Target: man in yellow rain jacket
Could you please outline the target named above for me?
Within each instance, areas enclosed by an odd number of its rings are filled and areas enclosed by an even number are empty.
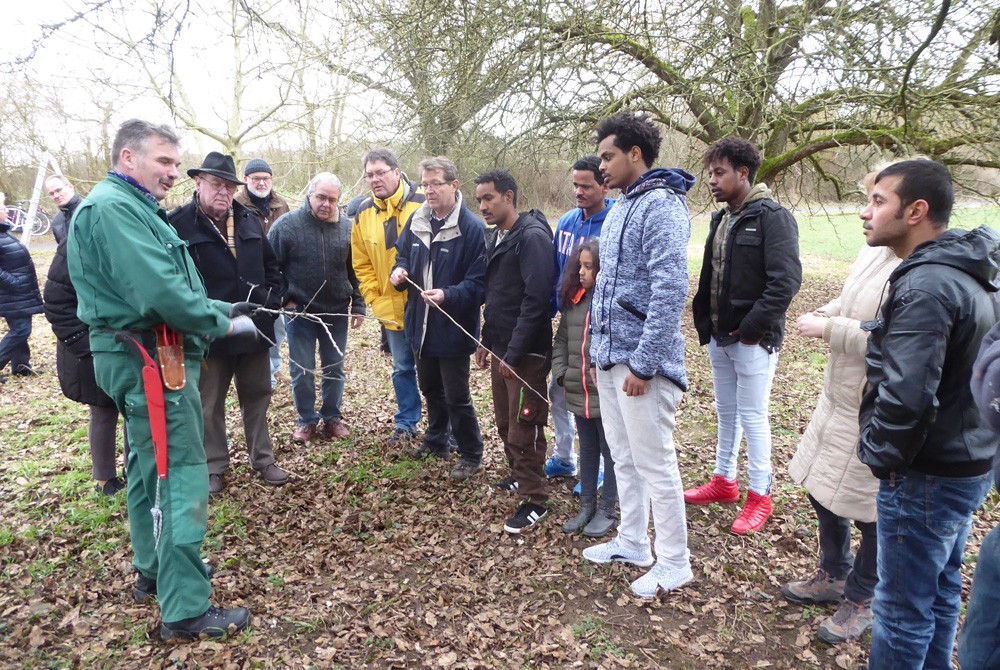
[[[416,437],[416,427],[421,417],[421,400],[416,375],[414,354],[403,332],[404,308],[407,294],[393,288],[388,279],[396,260],[395,244],[411,215],[424,204],[424,194],[401,171],[396,157],[389,149],[379,148],[368,152],[363,159],[364,176],[372,195],[360,204],[351,236],[353,266],[365,302],[386,329],[393,362],[392,381],[398,409],[394,417],[395,428],[389,439],[389,445],[403,444]]]

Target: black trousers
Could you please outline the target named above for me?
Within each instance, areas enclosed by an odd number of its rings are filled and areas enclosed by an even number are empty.
[[[809,495],[809,499],[816,512],[819,523],[819,536],[821,556],[821,567],[835,579],[846,579],[844,594],[848,600],[859,603],[872,598],[877,580],[877,535],[875,522],[853,521],[861,534],[861,538],[858,554],[852,557],[851,546],[851,520],[834,514]]]
[[[423,439],[430,449],[442,452],[447,452],[450,431],[458,445],[458,452],[461,459],[477,465],[482,461],[483,442],[477,416],[472,402],[470,390],[470,356],[456,357],[417,357],[416,364],[419,388],[425,399],[428,426]]]

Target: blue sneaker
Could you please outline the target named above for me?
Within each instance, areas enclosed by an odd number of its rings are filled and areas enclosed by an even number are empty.
[[[550,456],[545,463],[544,471],[547,478],[572,477],[576,476],[576,468],[571,462],[567,462],[554,456]]]
[[[582,493],[582,482],[578,481],[573,489],[572,494],[575,496],[580,496]],[[602,469],[598,474],[597,485],[597,490],[600,491],[603,485],[604,473]]]

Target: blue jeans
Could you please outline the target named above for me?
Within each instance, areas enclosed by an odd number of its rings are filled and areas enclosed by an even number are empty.
[[[553,456],[566,463],[576,465],[576,456],[574,447],[575,433],[574,417],[566,407],[565,391],[553,376],[550,380],[548,391],[550,402],[550,414],[553,424]]]
[[[960,569],[974,511],[981,505],[991,485],[991,474],[960,478],[933,477],[912,471],[881,482],[877,497],[878,577],[873,604],[874,620],[871,638],[869,668],[876,670],[950,669],[960,607],[962,583]]]
[[[30,315],[23,317],[5,317],[8,327],[8,332],[0,341],[0,371],[10,362],[12,373],[17,371],[19,367],[30,365],[30,352],[28,340],[32,330],[32,319]]]
[[[984,670],[1000,668],[1000,526],[996,526],[982,542],[967,608],[965,621],[959,637],[958,650],[958,659],[962,670]]]
[[[760,346],[736,343],[721,348],[713,337],[708,346],[712,369],[718,419],[718,436],[715,474],[731,480],[737,477],[737,462],[742,436],[746,434],[748,488],[760,495],[769,495],[772,478],[771,455],[772,438],[768,410],[770,392],[778,357],[777,352],[772,353]]]
[[[343,353],[346,353],[348,317],[344,316],[325,317],[326,327],[313,320],[300,317],[287,320],[286,329],[290,363],[290,372],[294,402],[299,415],[298,425],[315,424],[320,420],[335,422],[342,420],[341,404],[345,382]],[[314,409],[316,400],[314,371],[317,345],[322,368],[315,370],[321,374],[321,388],[322,404],[318,412]],[[336,349],[331,341],[330,334],[336,343]]]
[[[275,385],[275,375],[280,368],[281,362],[280,350],[281,344],[286,340],[285,321],[285,316],[279,316],[274,323],[275,344],[269,350],[271,381],[272,389]]]
[[[398,409],[394,417],[395,427],[413,432],[421,418],[422,408],[421,398],[417,380],[416,365],[413,351],[403,331],[391,330],[387,328],[386,334],[392,356],[393,363],[392,382]]]

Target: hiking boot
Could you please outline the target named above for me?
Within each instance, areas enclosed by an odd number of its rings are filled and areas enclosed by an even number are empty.
[[[684,491],[684,499],[686,504],[701,505],[707,505],[713,503],[731,503],[739,501],[740,493],[736,480],[728,480],[719,475],[714,475],[710,481],[700,486]]]
[[[443,460],[449,460],[451,453],[450,447],[446,446],[442,449],[431,445],[424,441],[417,446],[412,448],[408,452],[408,457],[415,459],[421,459],[433,456],[434,457]]]
[[[510,492],[516,491],[518,489],[519,485],[512,475],[494,483],[493,486],[498,489]]]
[[[338,440],[348,437],[350,433],[349,429],[342,421],[338,420],[332,421],[328,420],[324,420],[323,425],[323,430],[324,436],[328,439],[334,439]]]
[[[415,429],[411,429],[396,427],[387,440],[387,445],[394,447],[409,444],[417,438],[417,433]]]
[[[212,497],[219,495],[223,490],[225,485],[224,484],[223,476],[220,474],[209,474],[208,483],[208,488],[209,496]]]
[[[743,535],[747,532],[760,530],[772,513],[771,495],[762,496],[752,491],[748,491],[746,503],[740,514],[731,526],[731,532],[738,535]]]
[[[288,482],[288,474],[274,463],[272,463],[256,471],[266,483],[272,486],[281,486]]]
[[[136,584],[133,593],[134,601],[138,604],[150,604],[152,599],[157,596],[157,581],[144,576],[142,573],[136,570],[137,575]],[[210,580],[214,574],[215,568],[211,564],[205,563],[204,566],[206,575]]]
[[[838,644],[862,636],[872,625],[874,616],[871,606],[871,599],[858,603],[853,602],[845,598],[835,613],[821,622],[817,632],[817,638],[829,644]]]
[[[546,507],[528,502],[525,502],[520,505],[515,513],[505,522],[504,529],[507,533],[518,534],[536,524],[547,515],[547,511]]]
[[[572,462],[568,462],[553,455],[549,457],[545,463],[544,470],[546,478],[573,477],[576,475],[576,468]]]
[[[666,591],[670,591],[679,588],[692,581],[694,577],[690,564],[681,569],[671,569],[657,562],[649,572],[631,583],[631,589],[635,595],[645,598],[655,598],[657,591],[661,588]]]
[[[642,551],[637,551],[626,549],[617,536],[609,541],[589,547],[583,550],[582,555],[586,560],[600,564],[615,562],[633,565],[640,567],[651,567],[655,562],[649,547]]]
[[[203,615],[171,623],[163,622],[160,628],[161,639],[165,641],[202,639],[206,638],[221,639],[245,629],[250,625],[250,612],[245,608],[224,608],[210,607]]]
[[[292,435],[293,442],[300,444],[304,444],[312,441],[315,436],[317,426],[315,423],[297,424]]]
[[[590,521],[594,517],[596,510],[596,496],[582,496],[580,499],[580,508],[578,514],[572,519],[562,526],[562,532],[568,534],[580,532]]]
[[[606,500],[602,497],[594,516],[583,530],[583,535],[589,537],[602,537],[617,526],[616,501],[610,501]]]
[[[820,567],[812,576],[804,580],[789,582],[781,586],[781,592],[786,599],[792,602],[800,604],[809,604],[833,602],[840,601],[843,596],[845,579],[836,579]]]
[[[108,480],[102,485],[99,483],[94,486],[96,490],[106,496],[112,496],[125,489],[126,485],[125,481],[120,477],[115,477]]]
[[[450,478],[455,481],[464,481],[469,479],[479,473],[482,469],[481,465],[461,458],[450,472]]]
[[[29,365],[25,364],[20,364],[12,372],[14,375],[27,377],[32,376],[36,376],[40,374]]]

